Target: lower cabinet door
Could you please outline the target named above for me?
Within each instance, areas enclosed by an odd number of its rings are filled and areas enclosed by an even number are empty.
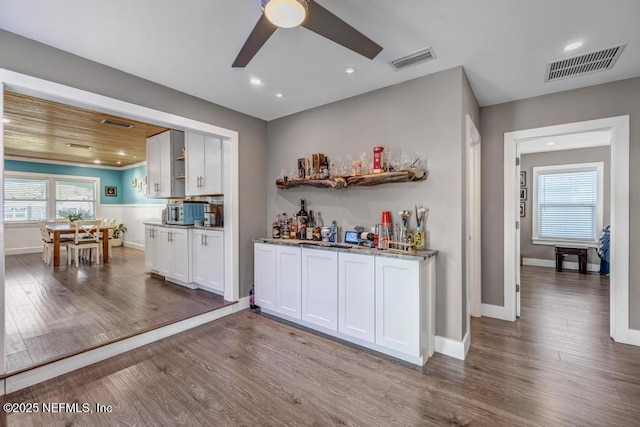
[[[224,259],[224,233],[221,231],[207,231],[204,235],[204,240],[207,256],[206,263],[206,280],[204,285],[207,287],[220,292],[224,292],[225,288]]]
[[[410,355],[420,357],[420,315],[419,262],[385,257],[376,257],[375,264],[375,300],[376,312],[375,343],[382,346]]]
[[[254,243],[254,275],[255,297],[255,304],[265,309],[276,311],[276,245],[260,243]]]
[[[188,234],[187,230],[173,228],[171,231],[171,239],[173,262],[173,273],[171,277],[182,282],[188,283],[191,282],[190,277],[190,269],[189,256],[190,252]]]
[[[338,253],[334,251],[318,250],[304,248],[302,252],[302,320],[337,332],[338,312]]]
[[[276,251],[276,291],[277,312],[284,314],[297,319],[301,319],[301,249],[295,247],[277,246]]]
[[[171,240],[171,228],[165,227],[159,227],[156,239],[158,239],[156,248],[158,251],[157,255],[158,261],[158,271],[161,276],[172,278],[172,272],[173,248]]]
[[[156,262],[156,242],[155,235],[157,232],[157,228],[152,226],[145,226],[145,266],[151,270],[155,270]]]
[[[371,343],[375,342],[375,257],[367,255],[340,253],[338,257],[338,331],[345,334]]]
[[[191,231],[193,232],[191,241],[192,247],[192,280],[199,285],[206,286],[207,266],[208,259],[207,258],[207,254],[204,237],[204,231],[200,229],[195,229]]]

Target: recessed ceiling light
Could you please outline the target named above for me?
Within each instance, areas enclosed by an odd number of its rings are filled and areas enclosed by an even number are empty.
[[[345,67],[345,73],[349,74],[353,74],[355,72],[355,68],[351,67],[347,67],[346,69]]]
[[[278,98],[282,98],[283,96],[283,94],[279,92],[275,93],[275,96]]]
[[[100,164],[101,162],[101,161],[97,159],[95,160],[94,161],[95,164]]]
[[[4,123],[11,123],[11,120],[7,118],[3,118],[2,121]]]
[[[570,44],[569,44],[564,47],[564,51],[569,52],[567,51],[572,51],[576,49],[577,49],[583,45],[583,42],[575,42]]]
[[[133,156],[134,160],[135,159],[139,158],[137,156]]]
[[[555,144],[555,142],[551,141],[549,142],[547,142],[546,145],[551,146]]]
[[[250,80],[250,83],[255,86],[258,86],[262,84],[262,80],[261,79],[256,77],[252,77]]]
[[[122,156],[126,155],[125,154],[125,152],[123,151],[119,151],[118,154]]]
[[[123,162],[120,161],[118,161],[117,164],[119,165]]]

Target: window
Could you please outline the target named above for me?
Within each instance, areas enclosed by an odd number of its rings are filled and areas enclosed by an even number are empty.
[[[4,214],[6,222],[25,222],[67,217],[71,214],[81,214],[83,219],[92,219],[96,217],[97,205],[97,191],[99,184],[99,178],[61,176],[30,173],[6,172],[4,188]]]
[[[603,203],[603,162],[593,163],[538,167],[533,168],[534,181],[533,220],[533,243],[540,244],[579,243],[595,245],[602,225]]]

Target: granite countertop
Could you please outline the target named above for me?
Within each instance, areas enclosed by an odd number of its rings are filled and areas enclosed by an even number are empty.
[[[423,261],[428,259],[437,255],[438,251],[434,250],[419,250],[412,252],[405,252],[394,250],[386,250],[371,248],[345,243],[336,243],[288,239],[259,238],[253,240],[253,242],[302,247],[307,248],[327,250],[350,253],[354,253],[367,255],[380,256],[403,259]]]
[[[162,222],[158,221],[147,221],[142,224],[148,225],[166,227],[172,228],[195,229],[201,229],[219,231],[224,231],[224,227],[214,226],[215,227],[206,226],[184,225],[163,224]]]

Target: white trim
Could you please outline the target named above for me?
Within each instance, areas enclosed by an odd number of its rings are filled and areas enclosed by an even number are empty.
[[[628,329],[625,343],[633,345],[640,346],[640,330],[630,329]]]
[[[557,240],[535,239],[531,239],[531,243],[535,245],[558,246],[580,247],[587,248],[597,248],[598,244],[595,242],[573,241],[565,240],[567,241]]]
[[[501,320],[512,321],[511,314],[507,311],[506,307],[482,303],[482,317],[488,317],[493,318]]]
[[[225,193],[225,259],[231,259],[232,269],[225,269],[225,300],[234,301],[239,299],[239,143],[238,132],[195,120],[160,111],[75,88],[52,82],[16,72],[0,68],[0,89],[11,91],[104,113],[179,130],[196,132],[221,137],[229,145],[228,171],[225,176],[229,191]],[[0,272],[0,318],[4,318],[4,268]],[[0,221],[0,260],[4,261],[4,231],[2,226],[5,221]],[[4,323],[0,328],[0,350],[4,349]],[[4,147],[3,127],[0,120],[0,148]],[[4,351],[2,351],[0,368],[4,373]],[[3,96],[0,96],[0,112],[3,106]],[[4,172],[4,162],[0,161],[0,167]],[[3,160],[3,150],[0,150],[0,160]],[[0,185],[3,178],[0,173]]]
[[[523,258],[523,265],[532,266],[555,268],[555,260],[540,259],[530,258]],[[563,269],[574,270],[579,270],[579,266],[578,262],[563,262]],[[587,266],[587,271],[599,272],[601,266],[598,264],[589,263]]]
[[[57,165],[68,166],[72,166],[86,168],[90,168],[112,170],[116,170],[118,171],[132,168],[143,165],[146,165],[146,161],[139,162],[134,164],[120,167],[116,166],[109,166],[101,165],[93,163],[88,164],[84,163],[79,163],[56,160],[35,159],[26,157],[14,156],[5,156],[5,160],[9,160],[25,162]]]
[[[470,344],[469,332],[468,330],[462,341],[456,340],[449,338],[436,335],[435,340],[435,351],[442,354],[462,360],[464,360],[468,351]]]
[[[237,304],[234,305],[234,312],[240,311],[242,310],[249,309],[250,305],[250,298],[251,297],[247,296],[239,299]]]
[[[515,247],[516,235],[515,223],[517,219],[518,194],[519,184],[515,178],[516,142],[546,136],[579,133],[597,130],[612,130],[611,151],[611,240],[610,257],[612,261],[610,267],[610,334],[616,342],[632,343],[636,335],[629,328],[629,145],[629,115],[621,116],[504,133],[504,304],[510,320],[515,320],[515,288],[517,255],[520,251]]]
[[[533,191],[531,213],[532,211],[532,244],[545,244],[549,245],[558,244],[563,244],[561,239],[539,238],[538,219],[538,193],[537,188],[538,180],[538,176],[548,171],[571,172],[596,172],[596,184],[597,188],[596,201],[596,221],[593,240],[575,240],[571,243],[589,245],[592,247],[597,247],[599,235],[603,227],[604,183],[604,162],[592,162],[588,163],[580,163],[546,166],[538,166],[532,168],[532,187]]]
[[[5,257],[6,256],[35,253],[39,253],[43,252],[43,248],[42,246],[39,246],[35,247],[26,247],[9,249],[5,249],[4,254],[5,252]]]
[[[123,241],[123,246],[126,247],[142,251],[144,252],[145,250],[145,246],[146,245],[132,242]]]
[[[156,329],[73,356],[13,375],[6,377],[4,392],[8,394],[67,373],[79,369],[151,343],[210,322],[234,313],[234,304]]]
[[[465,214],[466,228],[466,232],[470,235],[468,240],[465,236],[466,270],[466,312],[467,332],[471,328],[470,316],[478,317],[481,316],[481,243],[481,221],[479,217],[476,224],[479,224],[477,231],[474,226],[472,215],[476,213],[481,216],[481,208],[477,209],[477,213],[472,211],[473,202],[476,201],[480,205],[481,194],[474,194],[472,191],[472,185],[480,190],[480,183],[476,181],[477,177],[472,177],[470,172],[475,169],[472,163],[472,149],[481,150],[481,137],[471,117],[467,114],[465,119],[466,123],[466,157],[467,169],[466,192],[466,210]],[[473,262],[472,257],[474,246],[478,252],[478,266]],[[481,160],[479,160],[477,166],[477,175],[480,176]],[[475,241],[470,241],[472,232],[476,232]],[[477,280],[471,280],[473,276]]]

